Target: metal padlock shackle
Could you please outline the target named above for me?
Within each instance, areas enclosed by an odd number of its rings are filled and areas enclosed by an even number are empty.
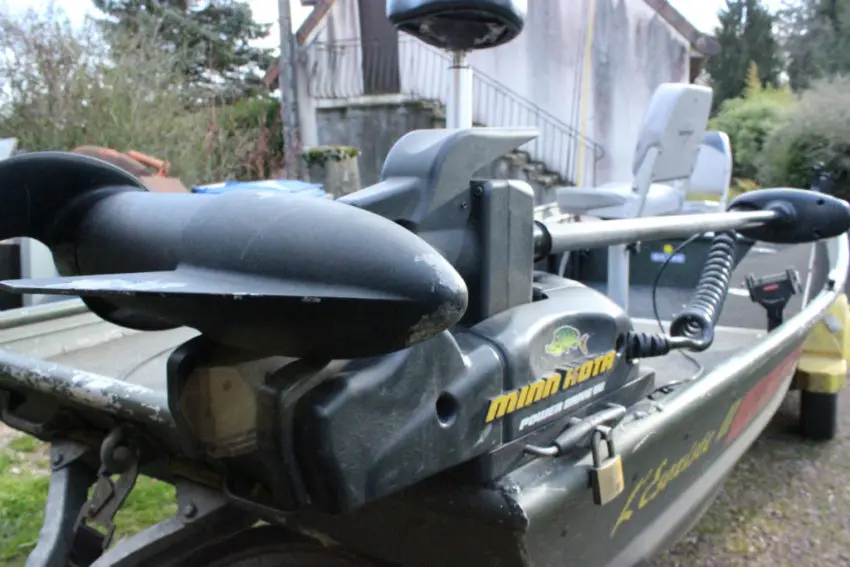
[[[616,451],[611,427],[599,425],[595,428],[591,438],[591,449],[593,464],[594,467],[600,467],[602,463],[602,458],[600,452],[601,441],[604,440],[607,445],[608,453],[607,458],[612,458],[616,455]]]

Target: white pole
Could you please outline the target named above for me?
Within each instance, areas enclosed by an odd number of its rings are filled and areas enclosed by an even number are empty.
[[[610,299],[622,307],[622,309],[628,313],[629,301],[629,283],[630,253],[626,244],[615,245],[609,246],[607,263],[608,269],[608,285],[607,294]]]
[[[446,127],[450,129],[463,128],[471,128],[473,121],[472,113],[473,107],[473,77],[472,70],[468,63],[466,53],[462,51],[454,51],[452,55],[451,76],[451,89],[446,111]]]

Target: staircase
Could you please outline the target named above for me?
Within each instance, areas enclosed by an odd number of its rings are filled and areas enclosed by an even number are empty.
[[[382,45],[372,45],[359,39],[328,42],[313,42],[304,48],[304,61],[307,65],[308,93],[326,107],[362,104],[367,100],[398,104],[416,102],[422,110],[431,113],[433,127],[445,127],[445,105],[449,97],[449,75],[450,55],[408,36],[399,35],[398,50]],[[479,177],[520,179],[529,182],[535,190],[538,203],[549,203],[553,201],[552,191],[545,191],[554,186],[575,185],[579,170],[583,168],[583,184],[594,185],[596,180],[596,165],[603,155],[603,147],[580,134],[577,130],[494,79],[474,69],[473,82],[473,121],[478,126],[529,128],[537,129],[539,136],[475,175]]]

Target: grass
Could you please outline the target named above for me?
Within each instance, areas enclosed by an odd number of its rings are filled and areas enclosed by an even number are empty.
[[[29,436],[15,436],[0,451],[0,567],[14,567],[23,566],[27,556],[36,545],[43,517],[44,505],[48,488],[47,450],[43,443]],[[174,488],[170,485],[145,477],[140,477],[134,489],[116,518],[116,538],[133,534],[175,513],[176,509]]]
[[[719,201],[718,195],[713,193],[688,193],[686,197],[686,201]],[[728,197],[729,202],[743,192],[733,186],[729,190]]]

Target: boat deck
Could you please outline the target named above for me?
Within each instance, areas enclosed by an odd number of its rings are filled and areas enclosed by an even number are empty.
[[[104,322],[92,314],[82,314],[53,321],[39,323],[16,329],[3,331],[0,348],[52,361],[65,366],[79,369],[145,386],[156,390],[165,389],[165,364],[171,349],[199,333],[190,329],[142,333],[129,331]],[[735,351],[765,333],[759,330],[731,327],[718,327],[715,343],[708,351],[693,355],[703,366],[710,367],[727,358]],[[698,370],[692,361],[675,353],[668,356],[648,360],[644,363],[656,370],[658,385],[690,377]],[[638,331],[658,332],[655,320],[635,319],[635,326]]]
[[[158,390],[164,388],[166,359],[174,347],[199,333],[185,328],[170,331],[139,333],[106,323],[90,312],[76,315],[0,330],[0,348],[102,375],[124,380]],[[766,319],[765,310],[751,302],[742,284],[748,272],[763,275],[782,271],[787,267],[796,267],[804,278],[810,246],[774,247],[755,247],[736,270],[731,281],[732,291],[724,304],[714,344],[708,351],[692,355],[707,369],[728,358],[733,353],[764,334]],[[646,359],[645,364],[657,370],[657,385],[691,377],[698,371],[694,363],[677,352],[665,357]],[[650,287],[633,286],[629,310],[638,331],[655,332],[659,330],[653,314]],[[659,316],[666,322],[690,299],[692,290],[661,287],[657,293]],[[796,296],[789,305],[786,314],[790,317],[800,309],[800,296]],[[820,286],[824,276],[815,274],[815,282]]]

